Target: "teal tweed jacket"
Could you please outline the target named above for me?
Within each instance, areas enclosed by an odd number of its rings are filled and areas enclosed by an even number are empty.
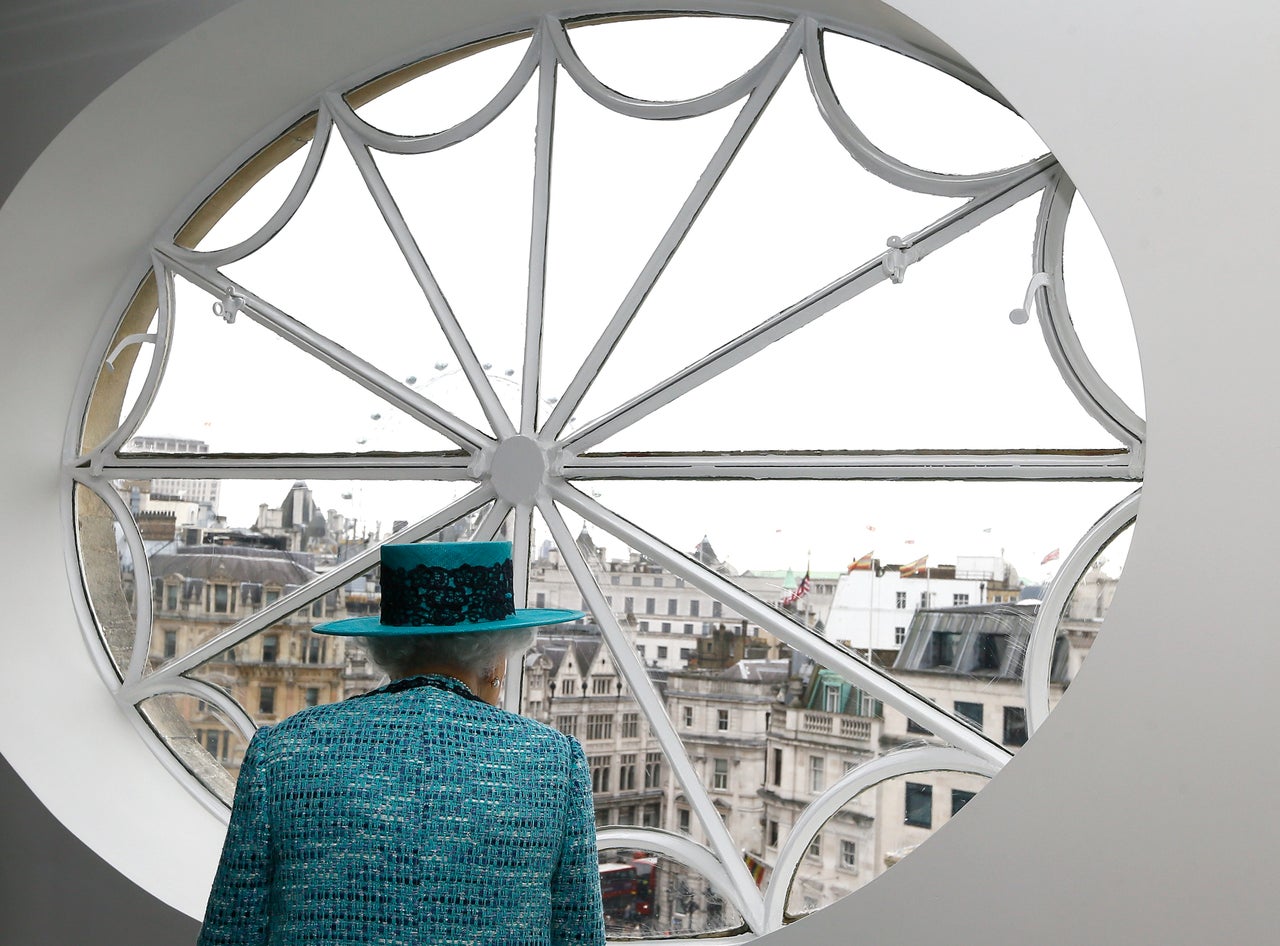
[[[448,677],[428,676],[405,679],[342,703],[313,707],[255,734],[242,765],[226,841],[209,900],[198,946],[370,946],[376,944],[551,946],[605,942],[590,781],[582,746],[560,732],[479,701],[461,682]]]

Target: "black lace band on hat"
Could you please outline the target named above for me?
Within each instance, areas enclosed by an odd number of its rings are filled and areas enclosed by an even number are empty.
[[[406,570],[383,564],[381,623],[392,626],[438,626],[504,620],[515,613],[512,591],[513,569],[511,559],[490,566],[465,564],[450,568],[420,564]]]

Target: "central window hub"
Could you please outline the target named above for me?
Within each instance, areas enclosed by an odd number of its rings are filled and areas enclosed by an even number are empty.
[[[489,472],[490,480],[499,497],[513,504],[527,504],[532,502],[544,480],[547,467],[547,460],[542,447],[531,437],[524,435],[515,435],[499,443],[494,452]]]

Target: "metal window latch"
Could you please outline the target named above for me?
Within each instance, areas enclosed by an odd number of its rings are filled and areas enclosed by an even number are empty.
[[[1050,276],[1044,272],[1037,272],[1032,276],[1025,294],[1022,307],[1011,310],[1009,314],[1009,321],[1016,325],[1025,324],[1029,319],[1036,292],[1041,288],[1048,288],[1050,284]]]
[[[918,254],[909,241],[895,235],[889,237],[886,241],[887,250],[883,256],[882,265],[892,283],[899,284],[903,282],[906,269],[920,258]]]
[[[238,295],[232,289],[228,289],[222,298],[214,303],[212,307],[213,313],[224,320],[228,324],[233,324],[238,314],[242,311],[245,300],[242,296]]]
[[[107,357],[105,363],[109,370],[115,371],[115,362],[122,352],[128,347],[135,344],[154,343],[158,340],[158,335],[153,333],[135,333],[127,336],[119,342]]]

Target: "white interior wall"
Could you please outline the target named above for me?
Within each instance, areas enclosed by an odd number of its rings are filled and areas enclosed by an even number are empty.
[[[1044,729],[946,831],[871,887],[766,942],[1064,944],[1071,943],[1268,941],[1278,833],[1269,806],[1279,782],[1264,701],[1278,658],[1274,621],[1257,612],[1256,596],[1232,595],[1226,575],[1265,568],[1280,523],[1268,476],[1276,458],[1274,347],[1280,341],[1269,290],[1277,191],[1263,177],[1280,137],[1273,121],[1280,13],[1247,0],[1189,3],[893,0],[897,7],[940,35],[988,77],[1029,120],[1080,186],[1115,256],[1134,315],[1144,371],[1150,440],[1142,517],[1112,613],[1084,671]],[[413,0],[247,0],[166,47],[115,85],[66,128],[0,210],[0,289],[9,355],[3,376],[5,572],[24,595],[9,597],[0,751],[63,823],[116,867],[167,902],[198,916],[221,836],[221,824],[169,777],[101,687],[82,641],[68,591],[60,456],[66,419],[90,339],[153,230],[229,151],[331,81],[446,37],[467,37],[522,10],[568,8],[534,0],[492,0],[430,5]],[[811,0],[807,8],[836,15],[853,9],[852,0]]]

